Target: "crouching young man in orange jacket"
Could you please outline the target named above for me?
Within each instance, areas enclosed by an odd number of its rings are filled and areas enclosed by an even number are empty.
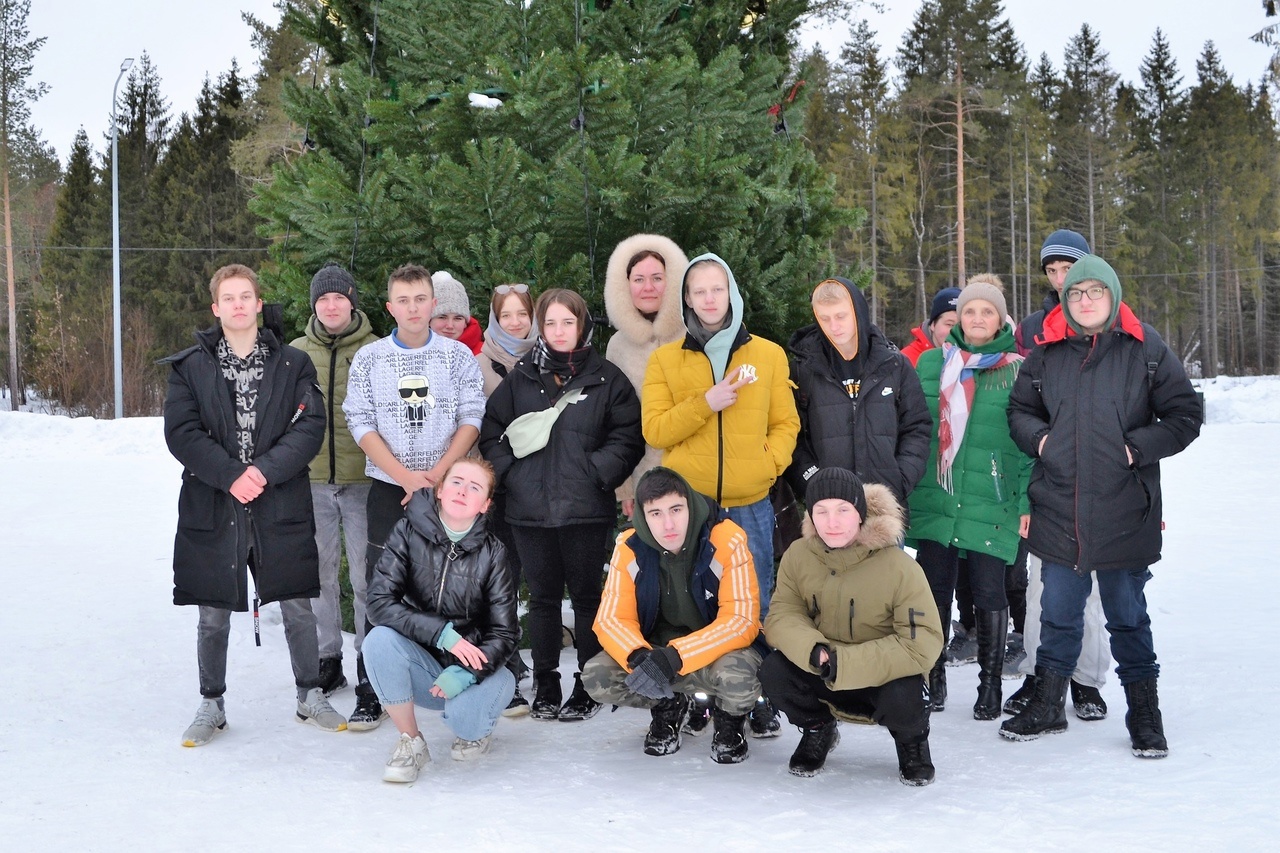
[[[634,528],[618,535],[594,629],[605,651],[588,661],[581,678],[591,697],[602,703],[651,709],[652,721],[644,740],[644,752],[656,756],[672,754],[680,748],[682,729],[688,718],[692,694],[699,691],[711,697],[714,726],[711,755],[718,764],[740,763],[748,757],[745,720],[761,692],[757,675],[762,651],[751,646],[760,633],[758,584],[745,532],[716,503],[694,491],[678,473],[658,466],[645,473],[636,486]]]

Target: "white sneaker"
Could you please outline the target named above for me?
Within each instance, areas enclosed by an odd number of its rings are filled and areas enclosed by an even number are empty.
[[[334,732],[347,730],[347,720],[333,708],[325,697],[321,688],[315,687],[308,692],[304,701],[300,701],[297,706],[296,718],[297,722],[310,724],[325,731]]]
[[[415,781],[421,768],[431,760],[427,745],[421,734],[414,736],[401,734],[395,748],[384,769],[383,781],[391,782],[410,783]]]
[[[491,735],[487,735],[479,740],[474,741],[456,738],[451,746],[451,756],[453,760],[462,761],[474,760],[489,751],[491,744]]]
[[[211,741],[215,735],[225,730],[227,725],[224,711],[220,704],[220,700],[205,698],[199,706],[195,719],[184,733],[182,743],[183,747],[195,747],[204,745]]]

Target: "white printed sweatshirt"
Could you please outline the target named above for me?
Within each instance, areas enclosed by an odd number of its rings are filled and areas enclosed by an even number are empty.
[[[359,349],[350,366],[347,395],[342,405],[352,436],[358,444],[369,432],[377,432],[401,464],[413,471],[428,471],[444,453],[458,427],[468,425],[480,428],[485,408],[482,376],[471,350],[463,344],[433,333],[423,347],[410,349],[400,345],[393,334]],[[392,477],[366,459],[366,475],[393,484]]]

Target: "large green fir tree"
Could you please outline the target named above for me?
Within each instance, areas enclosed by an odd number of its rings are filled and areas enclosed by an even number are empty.
[[[808,287],[832,268],[827,240],[849,216],[837,209],[832,183],[800,140],[803,93],[792,103],[787,60],[797,19],[814,4],[790,0],[686,3],[673,0],[619,2],[392,0],[371,3],[334,1],[317,9],[298,6],[285,21],[321,46],[329,62],[327,85],[285,84],[285,102],[312,150],[277,168],[273,183],[261,189],[253,207],[267,222],[261,232],[275,240],[267,282],[285,296],[295,322],[308,312],[307,280],[328,259],[349,265],[365,287],[379,290],[389,270],[409,260],[451,270],[470,287],[473,304],[498,283],[518,281],[577,289],[599,310],[606,258],[620,240],[641,230],[667,234],[690,252],[716,251],[734,268],[747,300],[746,321],[757,332],[780,339],[806,319]]]

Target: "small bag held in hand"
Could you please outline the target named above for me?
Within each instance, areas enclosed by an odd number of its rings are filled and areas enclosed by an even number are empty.
[[[563,394],[551,408],[535,412],[529,412],[514,419],[508,426],[503,435],[510,443],[515,458],[523,458],[545,447],[548,441],[553,426],[565,407],[579,401],[584,395],[583,389],[575,388]]]

